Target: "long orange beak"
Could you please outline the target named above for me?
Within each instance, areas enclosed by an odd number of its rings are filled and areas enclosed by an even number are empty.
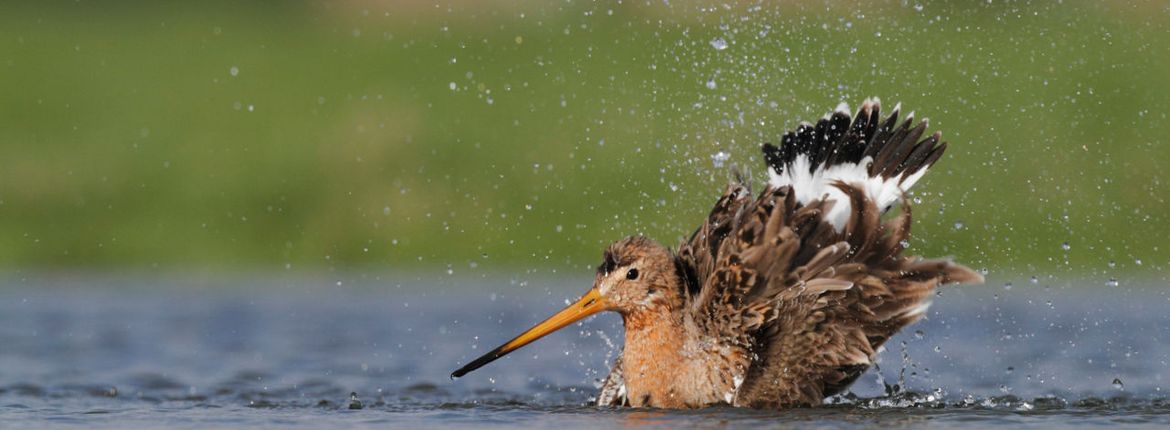
[[[592,288],[577,301],[566,308],[511,340],[462,367],[451,374],[452,379],[460,377],[485,365],[546,335],[591,315],[607,309],[607,303],[597,288]]]

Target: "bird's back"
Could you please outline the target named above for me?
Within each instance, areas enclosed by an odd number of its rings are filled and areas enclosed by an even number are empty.
[[[870,366],[878,348],[899,329],[923,317],[935,289],[939,284],[982,282],[981,275],[948,260],[933,260],[902,256],[910,232],[911,214],[903,195],[941,155],[945,148],[937,133],[924,138],[926,121],[913,126],[911,117],[898,125],[898,110],[879,122],[880,104],[867,100],[854,119],[842,108],[813,125],[802,125],[784,136],[779,146],[763,146],[770,173],[769,187],[755,197],[746,183],[730,186],[705,221],[677,250],[677,259],[688,286],[689,310],[706,335],[750,350],[754,357],[736,390],[733,404],[756,407],[783,407],[819,404],[825,397],[843,390]],[[902,207],[896,216],[882,217],[899,201]]]

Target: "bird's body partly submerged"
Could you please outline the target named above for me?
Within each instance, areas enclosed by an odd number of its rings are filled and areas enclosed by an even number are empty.
[[[770,176],[768,186],[754,198],[747,183],[731,184],[700,227],[674,251],[638,235],[616,242],[607,249],[591,290],[573,305],[452,374],[459,377],[572,322],[606,309],[621,313],[625,329],[625,347],[597,396],[599,405],[672,408],[692,408],[721,403],[755,408],[779,408],[820,404],[824,398],[844,390],[868,368],[881,345],[901,328],[921,318],[939,284],[983,282],[980,275],[948,260],[902,256],[910,230],[910,209],[903,195],[946,150],[937,133],[925,138],[926,120],[912,127],[912,114],[899,125],[898,108],[884,121],[879,120],[880,103],[867,100],[854,119],[842,108],[813,125],[804,124],[783,136],[780,146],[763,145]],[[901,201],[901,212],[884,220],[882,214]]]

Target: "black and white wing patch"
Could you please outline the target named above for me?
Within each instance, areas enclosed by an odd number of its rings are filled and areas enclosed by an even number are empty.
[[[783,136],[779,147],[764,143],[763,150],[769,169],[770,185],[776,187],[791,186],[798,201],[806,204],[814,200],[827,199],[835,200],[834,206],[824,218],[839,230],[845,224],[850,213],[850,199],[834,185],[837,181],[858,185],[881,211],[888,210],[940,157],[946,148],[946,143],[940,143],[940,132],[922,139],[929,122],[924,119],[912,128],[913,112],[899,126],[898,121],[900,104],[884,121],[880,121],[880,100],[867,98],[854,119],[850,117],[848,105],[842,103],[835,112],[818,121],[815,125],[803,123]]]

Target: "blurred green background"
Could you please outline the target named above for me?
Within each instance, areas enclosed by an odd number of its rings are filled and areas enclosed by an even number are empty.
[[[577,272],[596,263],[604,245],[627,234],[644,233],[671,245],[697,225],[725,185],[730,164],[748,167],[761,183],[765,177],[758,148],[801,120],[815,120],[843,100],[855,107],[868,95],[915,110],[952,144],[942,162],[916,188],[914,253],[949,256],[991,270],[1098,272],[1161,269],[1170,263],[1168,211],[1170,136],[1170,7],[1167,2],[1093,1],[1037,2],[737,2],[697,3],[674,1],[370,2],[23,2],[0,5],[0,264],[10,270],[165,268],[188,270],[308,270],[347,267],[467,273],[534,271]],[[730,156],[721,167],[714,158],[721,150]]]

